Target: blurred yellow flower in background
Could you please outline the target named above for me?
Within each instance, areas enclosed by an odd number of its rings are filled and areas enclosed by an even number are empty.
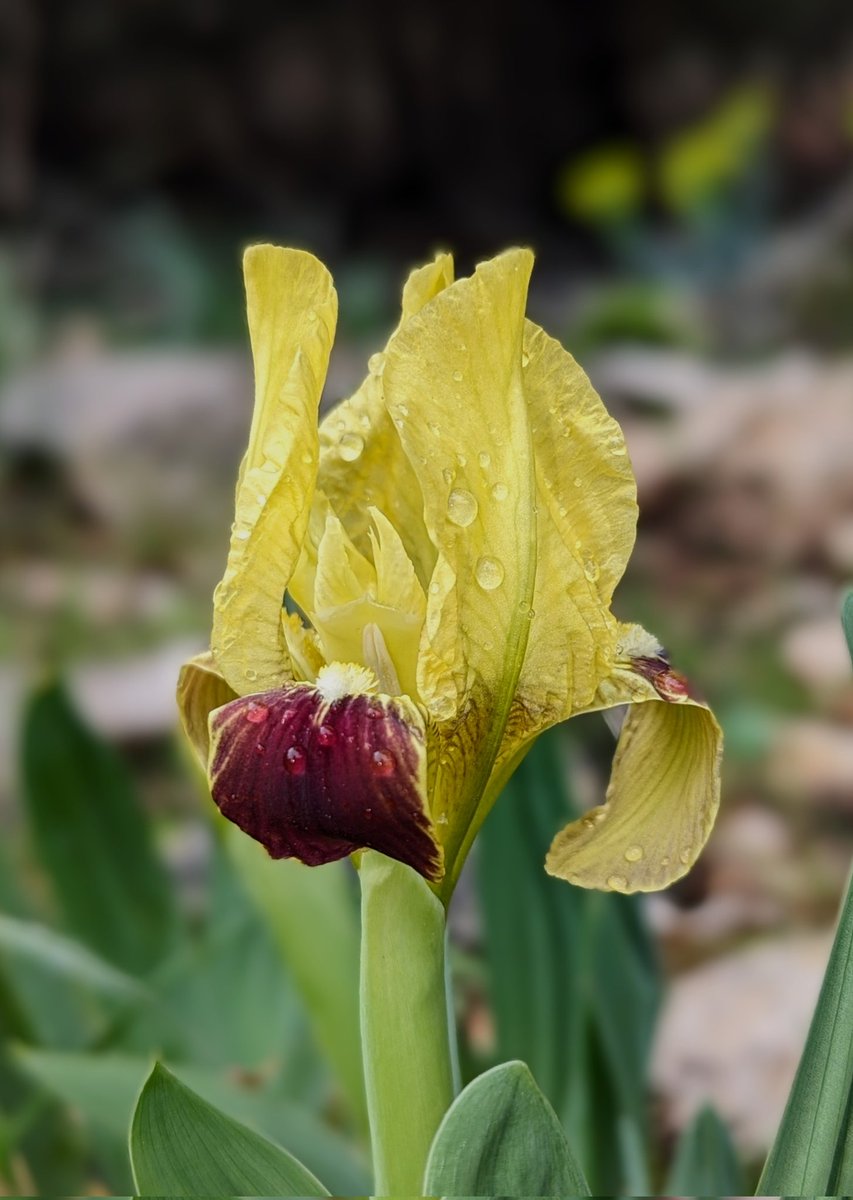
[[[226,570],[215,594],[211,651],[185,665],[178,689],[184,724],[209,773],[213,797],[225,815],[266,845],[270,853],[319,864],[369,846],[411,864],[448,899],[477,831],[507,779],[539,732],[580,712],[630,704],[619,739],[607,801],[556,835],[547,870],[579,885],[626,892],[661,888],[688,871],[708,836],[718,805],[720,733],[716,720],[667,663],[655,638],[611,615],[610,601],[633,545],[636,517],[635,484],[622,433],[571,356],[524,315],[533,256],[527,250],[509,250],[456,282],[446,253],[411,274],[404,288],[400,323],[358,390],[317,424],[317,413],[334,335],[337,304],[331,277],[319,261],[305,252],[257,245],[245,257],[248,316],[255,365],[256,399],[248,449],[238,478],[235,520]]]

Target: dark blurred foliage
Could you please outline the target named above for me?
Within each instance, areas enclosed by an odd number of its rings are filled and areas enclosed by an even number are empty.
[[[410,6],[391,2],[284,4],[271,0],[5,0],[1,13],[0,202],[6,218],[61,250],[60,274],[94,270],[104,219],[143,200],[161,197],[198,223],[302,241],[333,260],[358,251],[411,259],[441,240],[472,256],[519,239],[583,255],[590,247],[579,229],[569,229],[554,196],[560,166],[587,147],[618,138],[647,149],[703,112],[741,77],[762,72],[781,88],[779,203],[782,208],[803,206],[850,164],[850,146],[841,110],[850,103],[848,60],[853,13],[847,0],[704,0],[686,5],[670,0],[547,3],[537,0],[491,8],[446,2]]]

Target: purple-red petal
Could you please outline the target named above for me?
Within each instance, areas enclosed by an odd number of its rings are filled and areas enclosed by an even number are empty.
[[[362,693],[327,700],[317,688],[307,684],[294,684],[277,690],[232,701],[211,714],[211,751],[209,770],[213,797],[223,815],[265,846],[272,857],[294,857],[311,866],[342,858],[359,849],[373,848],[407,864],[432,881],[443,875],[443,855],[433,834],[426,806],[425,737],[415,711],[404,701]]]

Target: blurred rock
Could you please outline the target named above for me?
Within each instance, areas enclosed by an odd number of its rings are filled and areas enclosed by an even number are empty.
[[[711,1101],[728,1123],[742,1151],[753,1157],[765,1154],[776,1132],[804,1043],[831,946],[830,934],[763,943],[731,954],[676,978],[665,1002],[653,1054],[652,1081],[662,1098],[665,1123],[673,1130],[682,1130],[705,1101]]]
[[[184,661],[204,648],[197,639],[178,639],[164,644],[151,651],[101,664],[82,664],[72,671],[70,682],[72,694],[85,718],[103,735],[116,740],[143,738],[162,735],[177,727],[178,718],[175,699],[175,690],[178,673]]]
[[[816,692],[824,692],[853,684],[849,655],[838,612],[835,611],[819,619],[801,623],[795,626],[786,633],[782,642],[782,656],[786,666],[795,677]]]
[[[784,722],[768,754],[767,776],[770,786],[780,794],[798,797],[807,796],[853,809],[853,729],[819,720],[803,718]]]

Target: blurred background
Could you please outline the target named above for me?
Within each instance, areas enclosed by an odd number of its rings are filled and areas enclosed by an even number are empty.
[[[316,1064],[297,1072],[305,1013],[264,933],[253,966],[224,968],[215,937],[247,900],[237,901],[201,789],[175,736],[174,682],[180,662],[207,642],[211,591],[224,565],[235,474],[250,420],[251,386],[239,261],[244,245],[263,239],[312,249],[334,272],[342,307],[326,402],[344,397],[390,329],[404,272],[442,247],[457,252],[460,271],[513,242],[537,251],[530,311],[579,358],[625,429],[640,488],[639,544],[615,607],[655,631],[715,706],[727,732],[723,814],[704,858],[685,882],[638,907],[661,987],[647,1044],[651,1134],[660,1161],[704,1101],[713,1101],[748,1168],[761,1161],[782,1110],[821,977],[853,843],[853,680],[837,614],[853,570],[853,14],[845,0],[658,0],[497,6],[486,19],[473,5],[201,0],[6,0],[0,9],[0,807],[0,1010],[10,1041],[0,1057],[0,1175],[6,1187],[68,1191],[129,1187],[109,1092],[72,1056],[103,1057],[131,1098],[140,1080],[126,1065],[161,1051],[252,1095],[270,1047],[221,1030],[223,1008],[236,1004],[247,1028],[273,988],[283,989],[296,1016],[276,1044],[294,1089],[343,1137],[337,1091]],[[471,873],[453,912],[460,1026],[469,1062],[483,1065],[513,1041],[489,986],[502,977],[487,935],[498,899]],[[555,742],[565,785],[580,804],[600,797],[610,749],[603,724],[583,721]],[[199,1033],[202,1050],[125,1007],[116,970],[150,980]],[[161,964],[164,912],[189,940]],[[68,967],[69,942],[37,943],[45,930],[100,957]],[[113,887],[128,924],[104,927]],[[206,979],[206,1021],[186,979]],[[230,950],[246,936],[238,920]]]

